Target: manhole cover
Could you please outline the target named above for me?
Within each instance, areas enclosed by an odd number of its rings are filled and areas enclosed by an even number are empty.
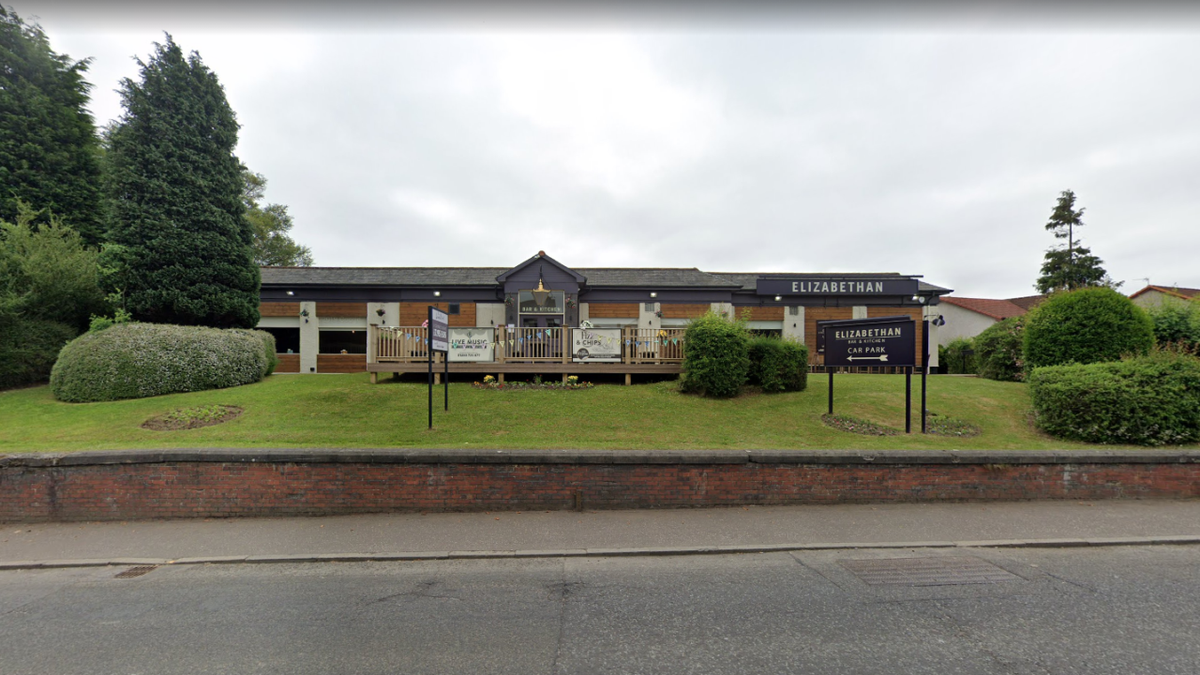
[[[839,563],[869,585],[891,585],[926,586],[976,584],[985,584],[1016,580],[1021,578],[981,559],[972,557],[927,557],[921,558],[877,559],[854,559],[840,560]]]
[[[145,565],[132,567],[115,575],[115,579],[125,579],[139,577],[149,573],[157,568],[157,565]]]

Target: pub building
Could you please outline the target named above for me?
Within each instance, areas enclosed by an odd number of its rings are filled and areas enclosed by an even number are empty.
[[[817,321],[905,315],[916,320],[918,353],[924,318],[935,317],[939,298],[952,290],[925,283],[920,276],[894,273],[853,273],[849,274],[705,272],[694,268],[571,268],[541,252],[512,268],[444,267],[262,267],[260,328],[275,335],[280,362],[276,372],[309,373],[371,372],[373,381],[378,373],[425,372],[430,357],[425,326],[430,305],[449,313],[450,338],[449,371],[476,374],[510,375],[607,373],[626,374],[680,372],[683,333],[689,321],[710,311],[745,320],[752,331],[804,342],[809,347],[810,365],[819,369],[823,359],[817,348]],[[931,326],[930,345],[938,344]],[[446,357],[435,352],[435,364]],[[935,352],[929,366],[936,371]]]

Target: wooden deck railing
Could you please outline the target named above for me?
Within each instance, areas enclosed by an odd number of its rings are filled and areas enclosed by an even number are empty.
[[[571,327],[549,328],[505,327],[495,327],[492,338],[494,363],[572,363]],[[649,329],[625,326],[622,330],[622,364],[665,364],[683,362],[684,328]],[[388,327],[371,325],[367,336],[374,346],[372,363],[395,363],[426,362],[429,357],[427,338],[429,333],[425,327]],[[441,362],[441,354],[435,354],[434,362]]]

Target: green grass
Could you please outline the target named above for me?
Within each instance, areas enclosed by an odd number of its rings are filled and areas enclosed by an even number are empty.
[[[47,386],[0,392],[0,453],[187,447],[342,447],[680,449],[861,449],[924,448],[1045,449],[1097,447],[1051,439],[1031,428],[1026,385],[963,377],[930,377],[929,410],[979,426],[982,434],[969,438],[911,435],[875,437],[839,431],[820,422],[827,405],[825,375],[811,375],[808,391],[770,395],[753,393],[731,400],[711,400],[678,393],[673,382],[627,386],[603,385],[583,391],[491,391],[457,383],[450,385],[450,413],[441,411],[441,387],[435,390],[434,430],[427,430],[427,386],[384,379],[371,386],[366,374],[346,375],[273,375],[260,383],[228,389],[115,402],[71,404],[54,401]],[[834,411],[903,430],[904,378],[884,375],[838,375]],[[155,431],[139,428],[145,420],[180,409],[216,405],[239,406],[246,412],[220,425],[187,430]],[[914,378],[914,429],[919,430],[919,378]]]

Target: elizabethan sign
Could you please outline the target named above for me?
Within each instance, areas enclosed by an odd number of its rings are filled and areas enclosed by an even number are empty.
[[[873,366],[896,366],[900,367],[915,366],[915,321],[907,315],[866,319],[818,322],[824,337],[824,365],[834,367]]]
[[[801,279],[791,278],[760,278],[756,282],[756,294],[761,295],[804,295],[867,296],[911,296],[918,292],[918,281],[911,278],[873,278],[809,277]]]

